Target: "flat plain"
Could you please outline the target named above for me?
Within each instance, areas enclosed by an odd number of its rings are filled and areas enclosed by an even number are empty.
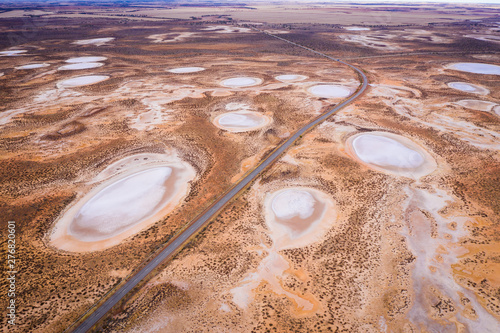
[[[129,295],[94,328],[99,332],[498,332],[500,328],[500,78],[499,7],[484,5],[386,5],[340,4],[209,6],[168,6],[152,2],[134,6],[75,5],[1,6],[0,19],[0,195],[2,250],[6,248],[7,220],[16,221],[19,253],[16,300],[19,332],[62,332],[145,261],[294,132],[356,91],[360,80],[354,71],[346,66],[262,33],[267,32],[351,63],[365,72],[371,85],[360,98],[299,139],[294,146],[219,213],[209,225]],[[2,316],[2,331],[13,331]],[[7,285],[2,283],[0,292],[6,295]]]

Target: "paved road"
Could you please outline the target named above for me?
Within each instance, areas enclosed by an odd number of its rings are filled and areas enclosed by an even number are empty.
[[[73,331],[76,333],[81,333],[89,331],[98,321],[132,289],[164,260],[179,249],[182,244],[192,236],[223,207],[241,190],[258,177],[260,173],[279,158],[281,154],[287,150],[297,139],[309,130],[329,117],[345,106],[352,102],[364,92],[368,84],[367,78],[363,72],[355,67],[338,59],[332,57],[274,35],[258,30],[272,37],[302,48],[321,56],[348,66],[355,70],[359,74],[362,79],[362,83],[357,92],[348,99],[309,123],[298,131],[288,139],[269,156],[256,168],[224,195],[189,227],[183,232],[170,244],[149,262],[97,309],[82,323]]]

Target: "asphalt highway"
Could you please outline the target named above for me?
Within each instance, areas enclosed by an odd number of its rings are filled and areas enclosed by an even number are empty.
[[[357,99],[366,89],[368,85],[368,81],[366,75],[359,69],[352,65],[345,62],[309,48],[272,34],[258,30],[271,37],[278,39],[316,54],[319,56],[341,63],[351,68],[358,73],[362,80],[361,84],[357,91],[346,100],[329,111],[324,113],[296,132],[277,148],[250,173],[246,176],[220,198],[200,216],[184,231],[180,234],[155,257],[150,260],[147,264],[134,275],[120,288],[101,305],[86,318],[73,332],[78,333],[88,332],[98,321],[132,289],[161,263],[172,254],[182,247],[185,242],[209,221],[229,202],[243,189],[251,182],[257,178],[261,173],[264,170],[279,158],[296,140],[318,124],[322,122],[350,103]]]

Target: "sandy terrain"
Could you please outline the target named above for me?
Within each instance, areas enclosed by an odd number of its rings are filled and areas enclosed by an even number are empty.
[[[183,228],[222,193],[249,172],[283,140],[356,89],[359,77],[349,68],[246,28],[249,22],[257,22],[261,28],[358,66],[369,78],[370,86],[358,100],[300,138],[278,161],[232,201],[209,225],[172,259],[164,263],[99,324],[98,332],[500,332],[499,200],[500,84],[496,73],[500,62],[498,41],[494,40],[498,8],[487,5],[390,5],[380,8],[358,4],[318,4],[309,6],[270,4],[210,7],[175,6],[158,8],[141,3],[131,7],[91,7],[87,4],[50,8],[39,5],[41,18],[21,9],[0,13],[2,52],[0,59],[0,142],[0,207],[6,220],[16,220],[21,259],[16,282],[19,322],[17,332],[61,332]],[[56,69],[61,66],[106,62],[106,66],[77,74]],[[335,97],[314,95],[309,88],[335,85]],[[42,28],[39,33],[25,36],[25,19]],[[51,64],[38,70],[15,70],[22,65]],[[267,123],[255,130],[237,131],[238,127],[260,126],[263,118]],[[216,119],[233,128],[228,131],[214,125]],[[186,67],[203,66],[203,71],[186,71]],[[24,36],[12,46],[9,36]],[[349,30],[345,27],[369,27],[369,30]]]

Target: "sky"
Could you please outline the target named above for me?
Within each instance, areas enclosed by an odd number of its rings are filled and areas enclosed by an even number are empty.
[[[319,3],[337,3],[346,2],[369,3],[403,3],[407,4],[428,3],[448,3],[471,4],[482,4],[486,3],[493,4],[500,4],[500,0],[290,0],[290,2]],[[271,0],[187,0],[186,3],[207,2],[219,2],[228,3],[235,2],[239,3],[266,2],[275,2]],[[20,2],[46,2],[48,1],[52,3],[65,2],[87,2],[83,0],[17,0]],[[139,2],[178,2],[182,3],[182,0],[142,0]],[[13,0],[0,0],[0,3],[5,2],[10,2]],[[277,2],[287,2],[287,0],[274,0]],[[92,0],[88,2],[99,2],[100,0]],[[104,2],[109,2],[113,0],[102,0]],[[127,2],[133,2],[133,0],[124,0]]]
[[[331,2],[347,2],[380,3],[394,3],[399,2],[408,4],[417,3],[437,3],[435,2],[444,3],[464,3],[471,4],[478,3],[476,4],[483,3],[487,3],[500,4],[500,0],[294,0],[300,2],[322,2],[326,3]],[[243,2],[245,0],[240,0]]]

